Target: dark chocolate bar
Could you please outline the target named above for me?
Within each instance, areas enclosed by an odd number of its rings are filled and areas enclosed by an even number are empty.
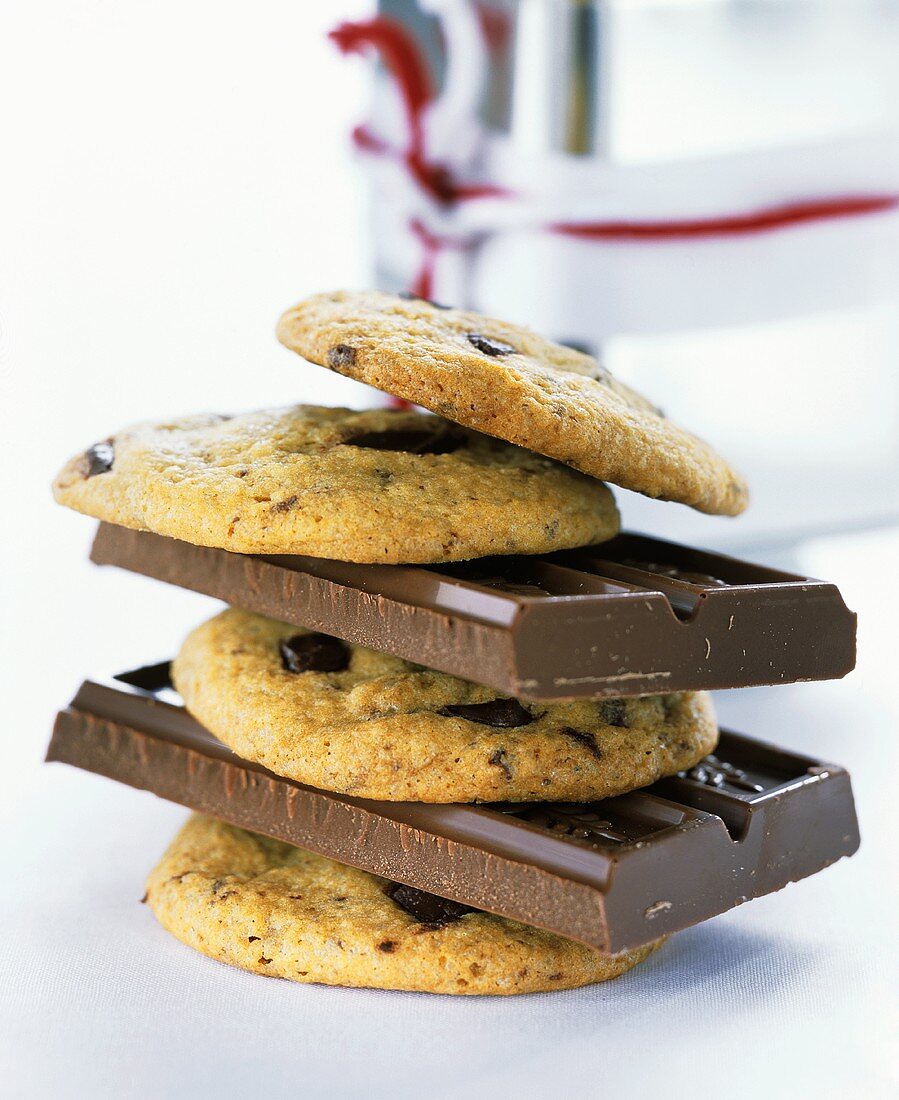
[[[643,536],[621,535],[599,546],[545,556],[493,558],[439,567],[363,565],[312,558],[247,556],[102,524],[90,555],[95,564],[113,565],[222,599],[232,605],[321,631],[474,681],[523,699],[547,701],[587,697],[618,696],[841,678],[855,666],[856,616],[846,608],[837,586]]]
[[[664,780],[644,790],[592,804],[437,805],[379,802],[323,792],[277,776],[234,755],[187,714],[170,684],[166,663],[127,673],[108,683],[85,682],[70,706],[58,715],[47,759],[63,761],[408,885],[555,932],[611,953],[650,942],[814,873],[856,850],[859,840],[849,775],[843,770],[731,733],[723,733],[717,754],[683,776]]]

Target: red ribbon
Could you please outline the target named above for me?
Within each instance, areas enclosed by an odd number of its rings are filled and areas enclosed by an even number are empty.
[[[329,35],[344,53],[364,54],[369,48],[379,53],[397,88],[406,114],[408,139],[405,150],[394,149],[362,124],[352,131],[357,148],[374,155],[391,156],[401,161],[424,192],[444,207],[471,199],[512,195],[510,191],[494,184],[465,184],[457,179],[448,166],[428,160],[425,147],[424,112],[435,96],[431,77],[416,38],[398,21],[381,16],[366,21],[341,23]],[[881,193],[794,201],[739,214],[680,219],[642,220],[558,221],[544,227],[554,233],[585,240],[632,241],[695,239],[748,235],[807,223],[881,212],[899,207],[899,193]],[[417,220],[410,223],[411,230],[423,246],[422,264],[411,291],[423,297],[432,296],[436,259],[440,249],[460,243],[432,234]]]
[[[556,222],[547,227],[555,233],[591,240],[636,240],[689,239],[749,234],[768,231],[804,223],[884,211],[899,207],[899,194],[877,194],[803,200],[760,209],[749,213],[712,216],[704,218],[639,221]]]
[[[364,54],[369,47],[378,53],[387,67],[402,99],[407,121],[408,142],[404,150],[394,150],[364,126],[357,126],[352,135],[358,148],[377,155],[390,155],[402,160],[413,179],[436,201],[444,205],[507,193],[494,185],[466,184],[458,180],[448,166],[429,160],[425,151],[424,111],[434,98],[431,78],[417,42],[401,23],[387,17],[379,16],[366,21],[342,23],[328,34],[344,53]]]

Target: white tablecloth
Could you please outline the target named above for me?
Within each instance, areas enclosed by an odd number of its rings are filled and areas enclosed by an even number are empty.
[[[179,636],[182,606],[197,620],[207,608],[203,601],[126,575],[90,570],[74,549],[58,585],[55,614],[27,631],[20,662],[6,687],[6,758],[21,767],[4,772],[2,817],[4,844],[0,893],[0,1092],[11,1097],[370,1097],[532,1096],[542,1089],[559,1096],[753,1096],[763,1087],[774,1096],[895,1096],[888,1077],[891,1052],[895,1063],[895,932],[897,908],[895,842],[899,766],[895,666],[897,599],[871,576],[899,559],[899,533],[853,537],[806,547],[802,567],[842,583],[848,601],[861,612],[860,669],[843,683],[753,690],[719,696],[721,719],[737,728],[852,768],[863,833],[861,853],[814,878],[675,936],[650,962],[614,983],[582,990],[501,1000],[452,998],[295,985],[238,972],[199,956],[167,936],[140,902],[145,876],[186,814],[183,809],[61,765],[39,765],[52,711],[84,675],[110,671],[86,661],[154,659]],[[111,632],[126,611],[133,628],[125,640]]]

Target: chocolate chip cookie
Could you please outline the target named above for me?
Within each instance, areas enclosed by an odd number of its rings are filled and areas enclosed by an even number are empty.
[[[544,339],[528,329],[463,310],[439,307],[432,303],[375,292],[338,292],[311,297],[284,314],[277,329],[280,341],[309,360],[423,406],[451,420],[550,457],[590,475],[652,497],[682,502],[705,512],[732,515],[742,512],[748,501],[747,487],[741,477],[707,444],[670,421],[651,402],[617,380],[592,357]]]
[[[618,531],[618,514],[607,487],[541,456],[437,418],[416,412],[297,406],[233,416],[203,415],[127,428],[70,460],[53,483],[58,502],[105,521],[241,553],[296,554],[360,562],[407,563],[447,562],[494,554],[539,553],[606,540]]]
[[[435,802],[520,801],[538,800],[589,801],[633,790],[694,765],[715,748],[718,734],[710,697],[700,692],[552,704],[524,703],[450,675],[424,669],[402,659],[236,609],[229,609],[191,632],[172,666],[173,681],[193,717],[238,754],[286,777],[325,790],[384,800]]]
[[[613,956],[605,956],[582,944],[395,883],[293,846],[196,814],[189,819],[147,881],[147,901],[163,927],[182,942],[215,959],[256,973],[309,983],[468,995],[504,995],[572,988],[617,977],[644,960],[662,942]]]

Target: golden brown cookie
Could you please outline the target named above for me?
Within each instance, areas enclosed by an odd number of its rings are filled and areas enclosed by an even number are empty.
[[[572,988],[617,977],[644,960],[663,941],[612,957],[545,931],[437,898],[292,846],[201,815],[190,817],[148,880],[147,901],[163,927],[182,942],[215,959],[257,973],[301,982],[439,993],[504,995]]]
[[[282,315],[277,331],[281,342],[309,360],[427,408],[451,420],[550,457],[593,476],[652,497],[682,502],[705,512],[733,515],[745,510],[749,493],[741,477],[707,444],[671,422],[647,400],[617,380],[592,357],[550,341],[527,329],[472,312],[376,292],[337,292],[311,297]]]
[[[632,791],[697,763],[716,746],[718,734],[710,697],[701,692],[553,704],[522,703],[450,675],[424,669],[405,660],[232,608],[192,631],[172,666],[173,681],[193,717],[242,757],[258,762],[278,774],[321,789],[382,800],[436,802],[560,800],[588,801]]]
[[[608,488],[541,456],[424,414],[384,409],[359,412],[337,408],[297,406],[230,417],[204,415],[130,427],[71,459],[52,486],[57,502],[111,523],[243,553],[295,554],[361,562],[405,563],[454,561],[496,554],[545,552],[606,540],[618,532],[617,510]]]

